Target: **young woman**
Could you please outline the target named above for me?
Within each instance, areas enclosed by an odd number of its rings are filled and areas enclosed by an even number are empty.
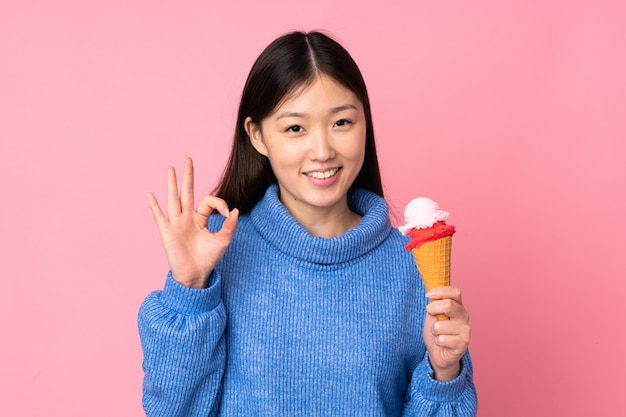
[[[476,399],[469,353],[470,326],[458,287],[441,287],[426,295],[412,257],[403,249],[407,239],[391,226],[381,186],[368,95],[359,68],[341,45],[319,32],[294,32],[278,38],[263,51],[251,70],[242,95],[231,157],[217,190],[194,206],[193,162],[186,157],[180,193],[174,168],[168,170],[167,217],[152,194],[147,194],[171,270],[162,289],[149,295],[139,311],[139,328],[144,354],[144,407],[148,416],[475,416]],[[436,321],[438,313],[445,313],[451,320]]]

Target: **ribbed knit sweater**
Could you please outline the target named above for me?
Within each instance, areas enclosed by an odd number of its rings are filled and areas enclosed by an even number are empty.
[[[234,238],[226,253],[211,275],[206,289],[191,289],[178,284],[168,273],[164,289],[149,294],[139,311],[139,328],[144,355],[143,405],[148,416],[399,416],[473,416],[476,412],[476,396],[469,353],[462,358],[460,375],[454,380],[444,383],[434,380],[422,336],[426,302],[425,291],[411,255],[404,250],[407,239],[390,226],[386,202],[373,193],[359,189],[349,193],[349,207],[363,217],[359,225],[341,236],[328,239],[313,236],[293,218],[279,200],[277,187],[272,185],[251,213],[241,216]],[[223,219],[215,214],[208,219],[210,230],[219,230]]]

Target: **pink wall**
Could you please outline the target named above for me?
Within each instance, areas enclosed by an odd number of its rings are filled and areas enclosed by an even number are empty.
[[[370,88],[381,162],[389,200],[399,212],[413,195],[429,195],[452,212],[451,220],[456,226],[453,278],[463,289],[474,328],[472,346],[482,416],[623,416],[626,339],[621,311],[626,285],[625,238],[626,74],[626,9],[621,1],[388,1],[366,6],[364,1],[320,0],[296,7],[292,1],[171,2],[161,1],[2,1],[0,8],[0,238],[3,276],[0,294],[0,416],[140,416],[141,353],[136,328],[136,311],[146,293],[162,286],[167,267],[145,198],[147,188],[164,196],[166,165],[181,166],[185,153],[194,157],[198,173],[197,190],[211,189],[226,160],[239,93],[252,60],[271,39],[292,28],[325,28],[336,35],[359,62]]]

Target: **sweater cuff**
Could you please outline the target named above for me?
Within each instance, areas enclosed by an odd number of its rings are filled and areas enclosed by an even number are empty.
[[[177,282],[173,277],[170,270],[167,276],[163,291],[160,296],[160,301],[164,307],[182,314],[196,315],[208,312],[217,307],[221,302],[221,276],[214,270],[208,280],[209,287],[202,289],[195,289],[187,287]]]
[[[421,384],[421,396],[428,400],[437,402],[448,401],[452,398],[458,398],[466,389],[467,377],[471,367],[471,361],[467,350],[461,360],[461,368],[458,376],[453,380],[445,382],[437,381],[434,377],[434,371],[431,366],[428,357],[427,352],[424,359],[418,366],[415,373],[420,376]]]

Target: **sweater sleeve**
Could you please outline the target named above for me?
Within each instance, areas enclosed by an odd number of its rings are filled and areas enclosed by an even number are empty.
[[[198,290],[188,288],[176,282],[169,272],[163,291],[152,292],[144,301],[139,311],[138,326],[144,356],[143,407],[148,417],[173,416],[199,416],[216,415],[220,404],[221,384],[226,359],[224,332],[226,317],[224,306],[221,299],[221,280],[218,272],[213,272],[207,288]]]
[[[473,371],[469,352],[466,352],[461,361],[461,371],[458,377],[451,381],[445,382],[436,381],[433,377],[434,373],[430,365],[427,352],[424,358],[414,370],[411,381],[408,387],[402,417],[426,416],[439,417],[467,417],[476,416],[477,410],[477,397],[473,379]]]

